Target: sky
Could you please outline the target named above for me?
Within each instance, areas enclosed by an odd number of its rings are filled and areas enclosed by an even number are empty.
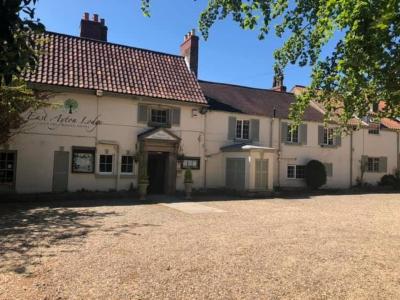
[[[66,1],[40,0],[36,6],[36,15],[45,25],[47,30],[72,35],[79,36],[80,21],[85,11],[91,14],[98,13],[100,18],[104,18],[108,29],[108,42],[126,45],[179,55],[179,47],[183,40],[184,35],[193,28],[198,32],[198,21],[200,13],[206,6],[207,0],[151,0],[151,18],[144,17],[140,8],[140,0],[70,0]],[[262,88],[271,88],[273,77],[273,51],[284,42],[271,34],[261,41],[257,39],[258,31],[243,30],[231,18],[218,22],[212,27],[208,40],[200,39],[199,62],[199,79],[220,82],[236,84]],[[289,66],[285,71],[285,84],[289,90],[296,84],[307,85],[310,81],[310,67],[303,68],[296,66]]]

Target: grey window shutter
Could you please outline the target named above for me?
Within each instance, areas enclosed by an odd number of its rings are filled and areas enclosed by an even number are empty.
[[[172,111],[173,110],[169,109],[167,111],[166,118],[167,116],[167,120],[166,127],[170,128],[171,126],[172,115]]]
[[[379,160],[379,172],[384,173],[388,172],[387,171],[387,157],[380,157]]]
[[[259,140],[259,120],[257,119],[251,119],[251,126],[250,124],[251,132],[251,140],[254,141],[258,142]]]
[[[320,126],[322,125],[318,126],[318,143],[319,145],[323,145],[324,141],[324,126]]]
[[[299,128],[300,132],[299,131],[300,137],[300,143],[306,145],[307,143],[307,124],[301,124]]]
[[[367,171],[368,160],[368,156],[364,155],[362,155],[361,158],[361,167],[364,168],[364,171]]]
[[[236,117],[234,117],[230,116],[228,120],[228,140],[234,140],[236,135]]]
[[[287,141],[288,127],[288,123],[286,122],[282,122],[281,127],[281,141],[282,143],[286,143]]]
[[[341,133],[337,133],[335,137],[335,145],[337,146],[341,146]]]
[[[327,177],[332,177],[333,175],[333,164],[331,163],[326,163],[324,164],[325,168]]]
[[[180,124],[180,116],[181,112],[180,108],[173,108],[171,111],[172,116],[171,119],[171,124],[174,125],[179,126]]]
[[[148,121],[148,105],[140,104],[138,106],[138,114],[137,119],[139,123],[147,123]]]

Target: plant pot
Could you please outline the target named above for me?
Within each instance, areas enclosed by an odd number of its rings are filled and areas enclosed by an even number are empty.
[[[192,187],[193,183],[191,182],[187,182],[183,183],[185,184],[185,198],[186,200],[190,200],[191,198],[192,191]]]
[[[138,184],[139,198],[141,200],[145,200],[146,198],[148,185],[150,184],[147,183],[140,183]]]

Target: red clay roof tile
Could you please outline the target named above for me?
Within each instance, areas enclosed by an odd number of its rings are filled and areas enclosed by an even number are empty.
[[[33,83],[56,85],[78,88],[90,89],[125,94],[144,96],[202,104],[208,104],[194,74],[188,68],[183,57],[99,41],[55,33],[47,32],[44,36],[44,42],[40,47],[40,52],[38,64],[35,70],[27,74],[27,80]]]

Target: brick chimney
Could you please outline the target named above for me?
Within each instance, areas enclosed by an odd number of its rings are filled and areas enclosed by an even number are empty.
[[[80,37],[88,38],[96,40],[105,41],[107,41],[107,33],[108,29],[106,25],[105,24],[105,20],[101,18],[99,22],[99,16],[96,14],[93,15],[93,19],[91,21],[89,18],[89,13],[85,12],[82,21],[81,19],[80,33]]]
[[[198,70],[198,64],[199,42],[199,37],[195,35],[195,31],[193,28],[190,32],[185,35],[184,40],[180,47],[180,50],[181,54],[185,59],[186,63],[188,67],[196,76],[197,78]]]
[[[276,73],[273,78],[273,85],[272,89],[275,91],[282,92],[286,92],[286,86],[283,85],[284,77],[283,73],[280,70],[277,75]]]

